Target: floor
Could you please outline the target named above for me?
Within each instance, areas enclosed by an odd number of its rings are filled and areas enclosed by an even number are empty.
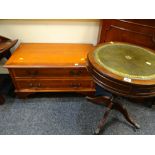
[[[0,134],[3,135],[91,135],[93,132],[98,122],[106,109],[105,107],[96,105],[89,102],[82,96],[75,94],[37,94],[24,100],[7,96],[5,104],[0,106]],[[140,125],[141,129],[136,130],[123,118],[121,114],[113,110],[108,120],[102,133],[104,135],[155,135],[155,109],[145,106],[141,104],[133,103],[125,99],[121,99],[123,104],[125,105],[132,116]]]

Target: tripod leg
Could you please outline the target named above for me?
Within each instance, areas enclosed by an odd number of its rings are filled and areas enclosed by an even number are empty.
[[[111,101],[110,104],[108,106],[108,110],[107,110],[102,118],[99,123],[97,129],[96,129],[94,134],[97,135],[98,135],[103,128],[109,115],[112,108],[113,104]]]
[[[119,110],[118,111],[122,114],[123,114],[123,115],[128,122],[132,124],[132,125],[138,129],[140,128],[140,125],[135,122],[130,116],[126,108],[122,106],[122,105],[118,103],[114,103],[113,109]]]
[[[85,98],[91,102],[95,103],[96,104],[104,104],[107,108],[108,106],[111,101],[111,99],[107,96],[91,97],[86,96],[88,97]]]

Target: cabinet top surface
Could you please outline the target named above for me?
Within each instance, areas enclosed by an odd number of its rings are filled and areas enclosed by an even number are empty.
[[[83,67],[85,66],[85,62],[88,52],[92,51],[94,48],[95,47],[91,44],[68,44],[50,43],[21,43],[19,47],[17,48],[9,59],[4,66],[4,67],[9,68],[14,68],[41,67]]]

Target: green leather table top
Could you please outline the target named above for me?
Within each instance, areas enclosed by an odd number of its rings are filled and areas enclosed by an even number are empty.
[[[125,77],[132,79],[151,79],[155,78],[155,53],[147,49],[134,45],[127,44],[121,43],[110,43],[108,44],[102,45],[95,49],[94,53],[95,61],[100,65],[107,69],[109,71],[115,74],[120,76]]]

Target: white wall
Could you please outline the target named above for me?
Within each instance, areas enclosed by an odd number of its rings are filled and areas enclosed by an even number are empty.
[[[12,52],[18,46],[20,42],[32,42],[53,43],[90,43],[95,45],[97,42],[99,27],[99,20],[0,20],[0,35],[5,36],[11,39],[19,39],[18,43],[13,49],[12,47]],[[2,68],[2,66],[5,62],[7,60],[2,60],[0,63],[0,73],[8,73],[7,69]]]
[[[96,44],[97,42],[98,33],[99,29],[99,20],[0,20],[0,35],[3,35],[12,39],[14,39],[18,38],[20,43],[21,42],[29,42],[58,43],[89,43]]]

